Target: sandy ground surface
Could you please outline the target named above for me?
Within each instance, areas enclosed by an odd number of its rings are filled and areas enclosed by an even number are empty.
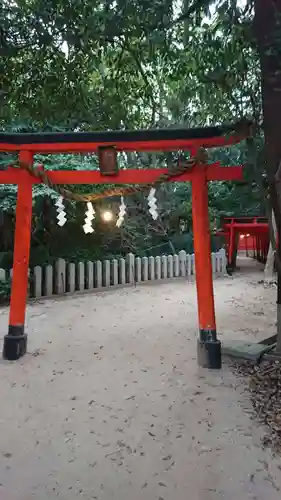
[[[76,498],[114,500],[278,500],[281,494],[281,458],[273,457],[270,451],[261,449],[260,440],[263,430],[249,417],[249,403],[243,382],[236,377],[225,362],[222,372],[214,372],[198,369],[196,362],[197,313],[195,286],[180,280],[156,286],[145,286],[35,304],[28,308],[27,327],[29,335],[29,352],[20,362],[0,362],[0,500],[56,499],[69,500]],[[263,276],[250,266],[249,272],[216,281],[216,305],[218,329],[222,338],[262,339],[275,331],[275,289],[265,290],[257,281]],[[7,332],[7,309],[0,309],[1,333]]]

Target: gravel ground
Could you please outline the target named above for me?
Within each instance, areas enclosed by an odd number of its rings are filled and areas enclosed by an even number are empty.
[[[232,371],[226,361],[221,372],[212,372],[200,369],[196,365],[196,341],[197,319],[195,286],[181,280],[166,284],[145,286],[59,300],[49,300],[29,306],[27,320],[29,339],[29,353],[17,363],[1,362],[0,406],[0,500],[56,499],[69,500],[76,498],[114,500],[251,500],[276,500],[280,498],[281,484],[281,458],[260,446],[264,430],[251,417],[251,403],[246,390],[246,383]],[[222,338],[261,339],[275,332],[275,289],[265,289],[258,282],[262,276],[249,261],[243,261],[241,272],[233,277],[216,281],[216,303],[218,330]],[[7,309],[0,309],[0,325],[3,336],[7,330]]]

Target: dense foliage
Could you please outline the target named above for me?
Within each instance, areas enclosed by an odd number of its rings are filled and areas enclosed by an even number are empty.
[[[15,2],[2,0],[0,33],[1,51],[0,123],[2,130],[74,130],[136,128],[182,125],[189,127],[233,121],[247,115],[261,123],[260,69],[251,27],[253,14],[250,2],[220,1],[184,0],[182,5],[177,1],[143,0],[105,0],[101,2],[94,0],[19,0]],[[100,258],[132,251],[139,254],[170,252],[182,248],[192,250],[191,193],[189,184],[164,185],[157,193],[161,216],[158,222],[151,221],[144,195],[134,196],[127,200],[129,216],[120,231],[112,224],[106,224],[99,218],[94,236],[84,236],[82,228],[84,206],[67,205],[70,222],[63,228],[56,226],[54,203],[55,195],[43,186],[34,187],[34,215],[32,237],[31,265],[51,261],[58,256],[74,259]],[[253,214],[264,213],[263,192],[261,188],[262,165],[248,160],[246,144],[213,152],[213,158],[221,160],[224,165],[245,163],[245,178],[243,183],[212,183],[209,188],[211,225],[215,228],[222,214]],[[2,268],[11,266],[16,189],[12,186],[0,186]],[[37,157],[49,168],[96,168],[96,158],[92,155]],[[119,160],[123,167],[137,166],[141,168],[162,166],[169,160],[165,155],[136,154],[120,155]],[[118,208],[118,198],[101,202],[97,208],[102,210],[109,206],[116,212]],[[2,169],[11,159],[3,154],[0,158]],[[81,186],[83,192],[92,191],[92,186]]]

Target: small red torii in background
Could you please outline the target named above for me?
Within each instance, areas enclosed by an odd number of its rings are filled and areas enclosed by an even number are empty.
[[[97,152],[99,148],[110,147],[120,151],[137,151],[156,152],[186,150],[195,157],[199,149],[227,146],[238,142],[246,137],[248,131],[240,132],[233,125],[228,127],[211,127],[195,129],[176,129],[128,131],[65,133],[0,133],[0,151],[18,153],[18,162],[32,165],[35,154],[82,153]],[[208,211],[208,182],[223,180],[238,180],[242,178],[242,166],[221,167],[219,163],[214,164],[196,164],[192,170],[181,175],[176,175],[169,181],[192,183],[192,207],[199,327],[197,356],[199,366],[211,368],[221,368],[221,345],[217,337],[215,315],[212,273],[210,233]],[[25,332],[25,315],[28,290],[28,277],[32,211],[32,186],[41,181],[23,168],[10,167],[0,173],[0,183],[18,185],[15,234],[12,285],[8,334],[4,336],[3,358],[10,360],[17,359],[25,354],[27,346],[27,336]],[[161,174],[168,172],[168,169],[122,169],[114,177],[105,175],[100,171],[45,171],[52,184],[149,184],[155,182]]]
[[[236,217],[232,217],[222,217],[221,224],[221,228],[216,233],[217,236],[222,236],[225,240],[228,265],[230,269],[235,269],[236,265],[236,256],[238,250],[253,251],[253,257],[259,261],[265,263],[269,246],[269,229],[267,217],[259,216],[248,216]]]

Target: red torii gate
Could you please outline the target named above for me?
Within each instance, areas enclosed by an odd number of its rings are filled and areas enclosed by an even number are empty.
[[[238,239],[240,235],[245,236],[245,239],[252,235],[254,244],[254,257],[255,257],[265,263],[269,245],[269,229],[267,217],[259,216],[246,216],[236,217],[222,217],[222,228],[216,232],[217,235],[225,237],[228,265],[231,268],[235,268],[236,262],[236,255],[239,248],[239,243]]]
[[[210,127],[198,129],[175,129],[153,130],[68,133],[0,133],[0,151],[18,153],[19,162],[32,165],[34,154],[81,153],[97,152],[100,147],[114,147],[116,151],[147,151],[145,152],[188,150],[194,157],[200,147],[206,148],[219,147],[236,143],[245,138],[249,130],[238,133],[234,126],[227,127]],[[197,357],[199,366],[211,368],[221,368],[221,345],[217,338],[212,275],[211,246],[208,213],[208,182],[222,180],[239,180],[242,176],[242,166],[221,167],[219,163],[212,164],[196,164],[192,170],[180,175],[176,175],[169,181],[192,183],[192,206],[199,326]],[[0,183],[18,184],[14,250],[13,271],[8,334],[4,336],[3,357],[9,360],[15,360],[24,355],[27,347],[27,336],[24,329],[28,284],[28,276],[32,212],[32,185],[42,182],[23,168],[15,168],[11,166],[0,172]],[[105,175],[98,171],[45,171],[52,184],[128,184],[147,184],[155,182],[160,175],[167,173],[168,169],[130,169],[119,171],[114,177]]]

